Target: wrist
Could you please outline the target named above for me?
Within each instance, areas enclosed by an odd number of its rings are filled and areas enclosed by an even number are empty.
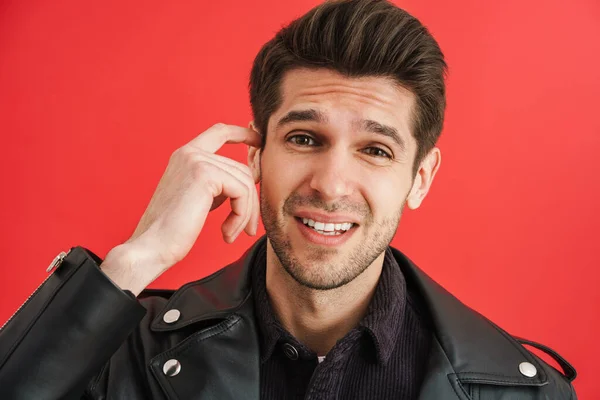
[[[136,297],[140,293],[166,269],[154,255],[151,246],[142,246],[135,242],[126,242],[110,250],[100,267],[107,277],[123,290],[130,290]]]

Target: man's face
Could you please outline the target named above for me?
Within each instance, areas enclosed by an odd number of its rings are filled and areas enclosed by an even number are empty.
[[[412,168],[417,145],[409,130],[415,101],[413,93],[398,87],[391,79],[378,77],[348,78],[331,71],[298,69],[287,73],[281,85],[282,104],[269,120],[266,144],[260,158],[261,188],[261,212],[270,245],[284,268],[300,284],[313,289],[331,289],[344,285],[358,276],[381,255],[395,234],[406,199],[413,186]]]

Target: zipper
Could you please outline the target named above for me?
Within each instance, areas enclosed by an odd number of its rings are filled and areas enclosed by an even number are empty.
[[[68,253],[63,251],[55,257],[48,267],[47,266],[46,272],[50,274],[46,277],[43,281],[27,298],[21,305],[12,315],[0,328],[0,333],[4,328],[21,310],[33,297],[52,275],[54,270],[59,267],[70,252],[70,249]]]

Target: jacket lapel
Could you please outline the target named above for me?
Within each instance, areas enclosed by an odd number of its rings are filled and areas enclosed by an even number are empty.
[[[434,333],[439,349],[433,346],[429,374],[430,382],[442,381],[441,375],[446,375],[446,379],[459,397],[464,394],[463,384],[484,384],[504,386],[543,386],[549,383],[544,369],[536,358],[512,337],[486,318],[462,303],[428,276],[398,250],[391,249],[407,280],[407,284],[414,285],[424,301],[434,326]],[[519,365],[525,361],[535,366],[537,373],[534,377],[527,377],[520,372]],[[424,393],[429,389],[424,386]]]
[[[440,393],[444,393],[444,400],[471,400],[465,394],[455,378],[452,367],[438,340],[435,337],[432,342],[426,374],[424,378],[418,400],[440,400]]]
[[[241,259],[205,278],[185,285],[172,295],[166,305],[151,324],[151,330],[157,334],[179,331],[193,332],[173,347],[151,359],[150,369],[169,399],[233,400],[238,399],[258,400],[260,379],[259,374],[259,345],[249,278],[257,243]],[[167,376],[162,369],[168,360],[176,360],[182,368],[177,375]],[[177,321],[169,323],[165,322],[164,315],[171,310],[178,310],[181,314]]]
[[[150,365],[153,374],[169,399],[233,400],[238,399],[259,400],[259,357],[257,336],[250,333],[254,329],[253,322],[243,315],[231,314],[230,316],[210,328],[197,332],[166,352],[160,354],[151,360]],[[166,376],[162,370],[167,360],[176,360],[182,368],[176,376]]]

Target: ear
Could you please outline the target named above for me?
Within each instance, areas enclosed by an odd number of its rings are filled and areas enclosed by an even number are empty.
[[[252,146],[248,146],[248,165],[252,173],[255,183],[259,183],[261,179],[260,164],[260,154],[261,150],[258,148]],[[253,120],[249,124],[249,128],[260,134],[256,128]]]
[[[422,160],[414,180],[413,185],[407,199],[406,203],[410,210],[414,210],[419,207],[426,196],[432,184],[434,178],[441,164],[441,153],[439,148],[435,147],[428,153],[426,157]]]

